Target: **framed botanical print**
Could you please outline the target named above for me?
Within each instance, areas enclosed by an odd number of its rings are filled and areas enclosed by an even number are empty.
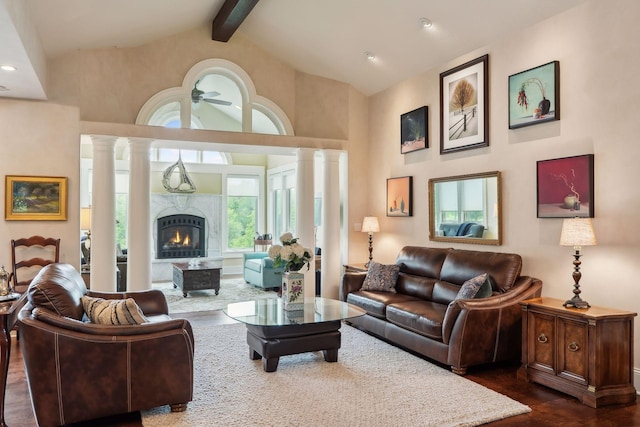
[[[537,218],[546,218],[594,217],[594,154],[539,161],[537,163]]]
[[[489,127],[488,54],[440,74],[440,94],[441,142],[440,150],[441,154],[489,146]]]
[[[559,61],[553,61],[546,64],[509,76],[509,128],[514,129],[560,119]]]

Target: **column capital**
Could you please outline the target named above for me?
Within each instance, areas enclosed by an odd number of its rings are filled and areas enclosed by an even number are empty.
[[[90,138],[93,144],[97,146],[106,146],[110,145],[115,146],[116,141],[117,143],[118,138],[117,136],[107,135],[89,135]]]

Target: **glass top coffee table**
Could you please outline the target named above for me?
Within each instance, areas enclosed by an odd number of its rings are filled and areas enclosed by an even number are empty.
[[[337,362],[341,339],[340,329],[342,320],[364,315],[365,311],[348,303],[330,299],[317,297],[312,300],[306,301],[303,310],[289,311],[284,310],[282,300],[274,298],[228,304],[223,311],[226,315],[246,325],[247,331],[247,343],[249,347],[249,355],[252,360],[262,359],[263,369],[267,372],[276,372],[280,356],[316,351],[323,351],[325,362]]]

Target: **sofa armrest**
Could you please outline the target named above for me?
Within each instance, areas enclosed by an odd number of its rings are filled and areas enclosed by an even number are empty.
[[[92,297],[107,299],[120,299],[133,298],[137,304],[146,316],[158,315],[163,314],[168,314],[168,306],[165,295],[158,289],[126,292],[104,292],[88,290],[86,295]]]
[[[275,268],[274,265],[274,260],[271,258],[267,256],[267,257],[262,258],[261,263],[263,269],[266,268],[271,268],[271,269]]]
[[[467,366],[510,359],[519,357],[521,350],[521,343],[522,333],[521,326],[522,312],[519,302],[541,296],[542,282],[538,279],[522,275],[510,290],[505,293],[486,298],[478,299],[457,300],[452,302],[448,308],[443,324],[443,339],[450,347],[448,364],[458,369],[464,370]]]
[[[368,272],[345,272],[342,277],[339,292],[339,299],[342,301],[346,301],[349,293],[357,291],[361,288],[367,273]]]

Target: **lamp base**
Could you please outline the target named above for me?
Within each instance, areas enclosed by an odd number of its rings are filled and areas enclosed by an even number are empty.
[[[563,306],[568,307],[572,307],[580,309],[585,309],[590,307],[589,303],[583,300],[579,297],[575,296],[571,299],[566,301],[563,305]]]

